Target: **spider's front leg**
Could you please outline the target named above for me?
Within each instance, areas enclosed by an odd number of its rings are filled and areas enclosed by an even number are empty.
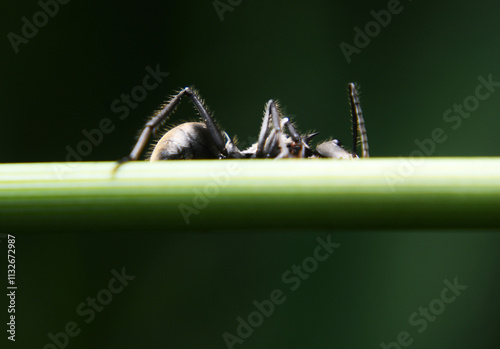
[[[361,144],[361,157],[365,158],[369,157],[369,149],[366,129],[358,93],[354,83],[348,83],[351,110],[353,137],[352,153],[351,153],[344,149],[341,143],[336,139],[319,144],[316,148],[313,157],[321,157],[341,159],[349,159],[358,158],[356,151],[358,140]]]
[[[349,90],[349,94],[351,109],[352,124],[353,134],[353,155],[356,155],[356,149],[358,142],[358,131],[359,133],[359,140],[361,144],[361,157],[365,158],[369,158],[369,150],[367,134],[362,110],[358,92],[355,83],[348,83]]]

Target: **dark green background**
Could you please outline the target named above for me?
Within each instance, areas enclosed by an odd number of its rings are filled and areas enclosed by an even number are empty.
[[[496,1],[402,1],[403,9],[348,65],[338,45],[342,42],[353,44],[354,26],[363,27],[373,19],[369,11],[386,9],[387,1],[273,1],[244,1],[220,21],[211,1],[71,1],[15,54],[6,36],[10,32],[20,33],[23,15],[30,18],[40,9],[35,0],[4,4],[1,12],[0,33],[5,33],[0,52],[2,62],[0,162],[66,161],[68,146],[74,148],[84,137],[81,131],[95,129],[103,118],[111,118],[116,128],[83,160],[113,160],[128,154],[139,129],[168,94],[183,86],[196,85],[223,128],[246,144],[257,136],[264,105],[269,98],[277,98],[303,130],[321,130],[323,138],[337,137],[349,145],[350,125],[346,83],[359,82],[372,156],[407,156],[416,149],[415,140],[429,138],[434,128],[442,128],[449,138],[437,146],[433,156],[499,156],[500,92],[495,93],[455,130],[442,120],[444,111],[474,93],[480,75],[500,81],[500,7]],[[283,272],[312,254],[318,236],[332,235],[341,246],[296,292],[286,292],[287,299],[240,348],[258,348],[371,348],[396,340],[399,331],[408,330],[414,340],[411,348],[497,348],[500,304],[498,295],[499,237],[498,232],[338,232],[332,227],[332,232],[250,232],[179,234],[168,232],[124,234],[119,231],[98,231],[85,234],[53,234],[46,228],[31,232],[16,232],[18,265],[17,334],[17,348],[42,348],[48,342],[47,333],[62,331],[67,321],[78,321],[83,332],[70,341],[68,348],[101,347],[125,347],[224,348],[223,332],[235,332],[237,316],[245,317],[254,310],[253,301],[266,299],[274,288],[285,288],[280,279]],[[110,270],[123,268],[136,277],[88,326],[75,313],[76,306],[105,287],[111,277]],[[456,278],[469,288],[419,335],[407,317],[439,296],[445,279]],[[114,100],[142,83],[146,67],[158,65],[171,74],[123,121],[109,107]],[[186,120],[194,116],[189,105],[180,108],[177,120]],[[1,311],[2,323],[7,321],[6,309]],[[6,242],[2,240],[0,250],[6,254]]]

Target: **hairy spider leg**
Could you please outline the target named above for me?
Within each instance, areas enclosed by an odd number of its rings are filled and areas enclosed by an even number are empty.
[[[263,157],[270,157],[273,153],[277,146],[278,140],[277,132],[279,132],[275,129],[272,129],[269,136],[266,139],[266,140],[263,151]]]
[[[285,157],[289,157],[289,154],[283,129],[281,114],[276,102],[271,99],[266,103],[265,112],[259,135],[259,138],[257,144],[257,148],[253,157],[260,158],[274,157],[273,155],[276,151],[278,146],[280,152],[277,158]],[[270,116],[272,119],[273,127],[271,130],[269,123]]]
[[[146,124],[135,146],[129,155],[118,161],[118,165],[115,169],[120,165],[131,160],[137,160],[144,149],[155,128],[171,115],[184,96],[190,97],[195,107],[205,122],[210,135],[214,143],[221,153],[222,154],[227,155],[223,136],[221,132],[198,96],[190,87],[185,87],[176,95],[171,98],[162,109],[156,112],[153,116]]]
[[[274,101],[270,100],[266,103],[266,104],[264,117],[262,123],[259,135],[256,152],[255,153],[255,157],[258,158],[263,158],[265,144],[270,132],[269,127],[269,121],[271,104]]]
[[[285,136],[283,132],[281,122],[284,122],[281,119],[281,113],[278,108],[277,104],[272,100],[270,100],[270,105],[271,113],[273,124],[274,129],[276,130],[276,135],[278,143],[280,150],[280,154],[276,158],[290,157],[290,152],[289,154],[288,148],[285,141]],[[271,151],[273,150],[271,147]]]
[[[304,140],[290,120],[287,118],[285,118],[285,126],[287,129],[294,143],[295,144],[291,146],[293,147],[298,147],[300,148],[296,155],[296,157],[300,158],[304,158],[306,157],[305,153],[306,149],[309,149],[309,145]],[[307,139],[310,139],[319,133],[316,133],[311,135],[307,136]]]
[[[353,140],[353,155],[356,155],[356,151],[358,140],[358,131],[359,133],[359,138],[361,145],[361,157],[365,158],[369,158],[369,150],[367,134],[359,97],[356,87],[354,83],[348,83],[351,109]]]

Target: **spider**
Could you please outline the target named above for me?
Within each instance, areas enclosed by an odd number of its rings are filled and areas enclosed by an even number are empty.
[[[203,122],[189,122],[183,123],[171,129],[163,135],[154,148],[150,157],[150,161],[177,159],[232,159],[255,158],[324,158],[347,159],[359,158],[355,151],[358,141],[358,131],[361,145],[361,157],[369,157],[368,141],[358,94],[354,83],[348,83],[353,127],[353,148],[352,153],[343,148],[342,144],[336,139],[319,144],[316,149],[312,149],[309,143],[318,133],[301,135],[289,119],[283,116],[276,101],[271,99],[267,102],[257,143],[244,150],[239,150],[226,132],[221,132],[196,91],[189,87],[184,88],[170,99],[146,124],[138,140],[130,154],[119,161],[119,165],[125,162],[138,159],[150,137],[158,127],[171,116],[183,97],[188,96],[201,116]]]

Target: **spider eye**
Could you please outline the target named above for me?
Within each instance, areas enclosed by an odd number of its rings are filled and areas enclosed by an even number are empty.
[[[342,147],[342,142],[340,140],[336,139],[332,140],[333,143],[341,147]]]

